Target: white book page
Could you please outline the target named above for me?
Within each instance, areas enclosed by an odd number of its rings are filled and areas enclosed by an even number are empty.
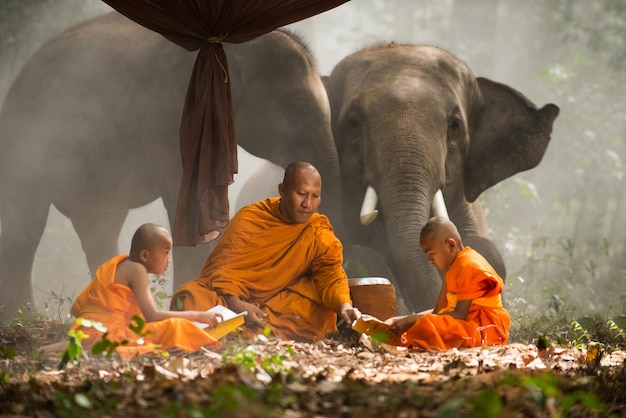
[[[247,310],[240,313],[236,313],[228,308],[221,305],[217,305],[212,308],[206,311],[209,312],[215,313],[223,315],[221,321],[218,319],[218,323],[219,322],[223,322],[236,317],[239,316],[247,315]],[[193,321],[194,324],[203,329],[209,326],[207,325],[209,324]]]

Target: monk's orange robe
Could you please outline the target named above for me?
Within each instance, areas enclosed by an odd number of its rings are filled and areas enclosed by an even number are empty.
[[[118,264],[129,257],[125,255],[119,255],[104,263],[97,271],[95,277],[79,295],[72,306],[71,312],[74,317],[87,319],[99,322],[107,327],[108,334],[107,338],[112,342],[130,341],[127,345],[117,347],[117,351],[122,358],[131,358],[144,353],[154,352],[156,348],[163,350],[178,348],[185,351],[194,351],[204,346],[218,346],[219,342],[190,321],[179,318],[174,318],[146,323],[143,331],[151,331],[144,338],[144,344],[136,344],[140,336],[129,329],[134,314],[143,317],[133,291],[126,286],[114,282],[116,272]],[[89,336],[81,342],[84,349],[91,349],[96,342],[100,341],[103,334],[92,327],[85,327],[74,322],[71,328],[81,330]]]
[[[171,309],[196,310],[206,310],[218,304],[226,306],[223,295],[239,296],[242,300],[256,305],[268,315],[268,326],[275,333],[285,339],[304,340],[322,339],[327,332],[336,331],[336,313],[342,303],[351,303],[347,276],[342,266],[343,258],[341,243],[334,234],[328,218],[315,212],[305,224],[293,223],[278,210],[279,198],[270,198],[243,208],[233,217],[206,261],[199,278],[186,283],[177,290],[172,300]]]
[[[472,300],[466,320],[456,319],[449,315],[428,314],[419,319],[403,336],[404,340],[403,345],[407,347],[436,351],[441,351],[453,348],[468,348],[480,346],[501,345],[506,344],[509,336],[510,316],[501,303],[501,293],[504,287],[503,281],[488,262],[476,251],[466,246],[456,257],[446,273],[445,278],[447,289],[447,306],[438,313],[454,311],[457,300]]]

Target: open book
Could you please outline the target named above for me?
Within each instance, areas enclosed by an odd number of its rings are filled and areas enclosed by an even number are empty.
[[[218,340],[238,327],[244,324],[245,319],[245,315],[247,315],[247,310],[240,313],[236,313],[228,308],[221,305],[217,305],[206,312],[211,312],[221,314],[223,318],[215,327],[207,329],[208,324],[197,322],[193,322],[199,327],[206,330],[204,331]]]
[[[401,336],[394,333],[389,325],[370,315],[362,314],[352,325],[352,330],[369,335],[374,341],[397,346],[401,346]]]

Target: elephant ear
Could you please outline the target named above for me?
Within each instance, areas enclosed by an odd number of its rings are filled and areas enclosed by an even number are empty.
[[[559,107],[553,104],[548,104],[539,109],[521,93],[506,85],[495,82],[485,78],[478,77],[477,82],[482,95],[482,102],[474,112],[472,117],[469,149],[465,169],[465,194],[468,201],[473,202],[484,190],[517,173],[536,167],[543,157],[549,143],[554,121],[559,113]]]

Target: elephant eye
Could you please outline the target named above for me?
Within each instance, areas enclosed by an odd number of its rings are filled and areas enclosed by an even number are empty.
[[[346,119],[344,126],[345,133],[344,131],[345,136],[350,138],[359,137],[362,125],[359,120],[356,116],[351,116]]]
[[[356,116],[348,116],[342,124],[341,133],[339,137],[344,138],[343,141],[336,141],[337,149],[340,154],[345,153],[343,152],[354,153],[361,147],[361,133],[362,126],[359,120]]]
[[[355,130],[360,128],[361,124],[357,117],[353,116],[352,116],[348,118],[348,125],[351,130]]]
[[[460,140],[461,131],[463,126],[459,115],[455,115],[449,120],[447,130],[448,128],[447,135],[448,141],[452,143]]]

